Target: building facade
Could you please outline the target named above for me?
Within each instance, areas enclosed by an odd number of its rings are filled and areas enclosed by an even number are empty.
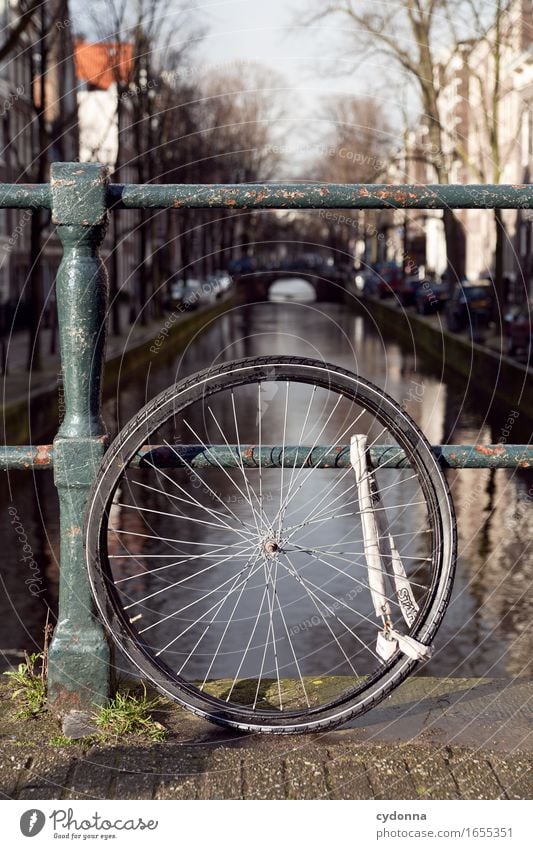
[[[78,158],[77,106],[70,29],[63,24],[68,18],[68,3],[64,0],[52,0],[38,10],[9,55],[0,65],[0,180],[4,182],[33,182],[40,179],[48,179],[50,162]],[[28,211],[4,210],[0,212],[0,302],[3,306],[5,323],[7,304],[17,323],[25,324],[26,313],[34,308],[29,289],[31,215]],[[39,264],[40,291],[37,303],[46,305],[53,299],[53,285],[61,256],[59,241],[43,216],[41,224],[41,248],[34,262]],[[20,15],[19,0],[0,0],[0,24],[2,31],[7,34]],[[43,74],[43,56],[46,60]]]
[[[450,183],[503,183],[516,184],[530,181],[532,172],[533,70],[533,9],[531,0],[511,0],[497,25],[488,30],[482,38],[462,44],[442,65],[441,75],[440,106],[443,135],[443,156],[447,165]],[[533,293],[531,249],[531,214],[529,210],[515,211],[503,211],[502,218],[505,229],[503,252],[503,272],[509,282],[511,297],[516,300]],[[495,269],[496,224],[493,213],[483,210],[464,210],[457,214],[464,227],[466,239],[466,276],[472,280],[491,276]],[[428,262],[437,266],[442,254],[443,232],[430,240],[428,233]]]
[[[80,160],[86,162],[98,162],[108,166],[112,179],[123,183],[136,182],[136,161],[133,106],[133,44],[124,42],[89,42],[77,38],[74,47],[75,70],[77,83],[80,143]],[[135,210],[114,212],[112,226],[108,231],[102,248],[102,252],[112,279],[112,298],[121,295],[131,295],[136,281],[135,234],[139,216]]]

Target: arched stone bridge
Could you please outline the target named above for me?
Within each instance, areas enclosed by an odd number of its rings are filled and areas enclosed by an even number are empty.
[[[345,268],[339,268],[326,266],[318,269],[303,268],[299,270],[269,269],[235,273],[233,277],[238,293],[243,301],[253,301],[268,300],[271,286],[278,281],[292,278],[306,281],[313,286],[317,301],[343,302],[347,285],[353,273]]]

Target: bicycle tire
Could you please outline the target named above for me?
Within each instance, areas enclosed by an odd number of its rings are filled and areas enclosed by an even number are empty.
[[[324,362],[296,357],[263,357],[234,361],[199,372],[170,387],[147,404],[118,434],[106,453],[88,498],[85,528],[86,559],[89,579],[97,608],[107,630],[128,659],[161,692],[184,707],[207,720],[243,731],[267,733],[299,733],[333,728],[365,712],[379,703],[418,666],[418,662],[398,652],[377,672],[340,697],[321,705],[286,713],[255,709],[227,702],[200,690],[195,684],[181,678],[144,642],[124,609],[115,585],[107,552],[108,518],[121,475],[141,448],[156,430],[189,406],[219,392],[252,383],[271,380],[302,383],[327,389],[361,405],[383,423],[408,455],[428,504],[434,525],[436,558],[432,566],[432,583],[411,635],[427,645],[433,640],[450,598],[456,558],[456,533],[453,506],[446,480],[428,443],[418,427],[401,407],[380,389],[355,374]]]

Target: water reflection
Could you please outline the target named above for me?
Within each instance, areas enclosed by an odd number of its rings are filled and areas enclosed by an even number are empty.
[[[302,279],[296,277],[290,278],[281,278],[271,285],[269,292],[269,300],[274,302],[297,301],[302,303],[315,301],[316,297],[314,287],[308,282]]]
[[[125,423],[149,399],[172,382],[200,368],[238,357],[277,352],[323,358],[356,371],[379,385],[406,408],[432,442],[451,441],[459,443],[500,441],[510,412],[474,395],[475,386],[465,399],[463,385],[448,374],[442,376],[422,361],[416,351],[384,340],[369,321],[340,306],[309,303],[265,303],[234,308],[198,337],[183,356],[164,361],[164,349],[146,375],[121,384],[119,395],[105,403],[105,417],[111,430]],[[457,511],[460,553],[454,596],[437,639],[437,652],[423,673],[465,676],[500,676],[532,674],[533,640],[530,627],[533,599],[531,592],[532,558],[530,543],[533,478],[529,471],[460,470],[447,473]],[[49,473],[19,473],[7,476],[13,499],[5,487],[2,494],[3,591],[0,603],[0,643],[4,664],[18,660],[12,652],[35,648],[40,643],[47,602],[54,606],[57,598],[57,564],[58,533],[57,498]],[[23,552],[6,508],[12,504],[16,507],[36,561],[43,573],[45,590],[39,598],[31,595],[25,583]],[[531,424],[518,416],[508,442],[530,441]],[[145,533],[146,526],[138,515],[129,515],[128,530]],[[150,553],[152,542],[139,539],[139,552]],[[123,563],[124,577],[134,574],[135,562]],[[136,591],[145,591],[146,579],[140,574]],[[213,488],[224,493],[224,483],[220,481]]]
[[[380,664],[373,651],[376,635],[375,615],[368,587],[359,502],[352,469],[293,468],[289,469],[228,469],[216,467],[205,470],[129,469],[116,498],[108,541],[115,581],[122,594],[122,604],[133,616],[146,641],[173,669],[194,682],[213,678],[256,677],[261,668],[267,678],[278,668],[282,677],[297,679],[299,675],[368,675]],[[195,442],[199,443],[258,444],[258,426],[268,442],[277,445],[337,445],[356,431],[366,433],[370,442],[392,443],[379,422],[356,402],[323,388],[303,383],[265,380],[260,384],[246,384],[199,401],[180,412],[151,439],[152,444]],[[392,532],[420,609],[425,605],[430,578],[429,562],[432,545],[423,493],[411,469],[378,471],[376,478],[382,493],[382,532]],[[257,553],[257,540],[272,534],[271,527],[279,531],[282,554],[271,562],[272,576],[267,578],[268,564]],[[398,602],[391,601],[393,627],[399,615]]]

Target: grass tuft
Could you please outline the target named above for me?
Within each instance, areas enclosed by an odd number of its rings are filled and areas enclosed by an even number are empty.
[[[16,670],[4,672],[8,679],[8,687],[11,691],[11,698],[19,703],[14,715],[19,719],[26,719],[37,716],[44,711],[46,700],[46,661],[44,652],[38,652],[29,655],[25,653],[25,662],[19,664]]]
[[[49,738],[49,744],[53,746],[62,747],[75,745],[80,744],[80,740],[67,737],[63,735],[59,735]]]
[[[118,692],[108,704],[100,709],[95,718],[95,722],[103,736],[118,738],[128,734],[138,734],[156,741],[162,740],[165,735],[165,728],[153,719],[151,713],[163,704],[162,700],[158,697],[148,699],[145,686],[143,684],[143,694],[127,691],[123,693]]]
[[[19,664],[16,670],[12,670],[2,673],[8,678],[8,688],[11,692],[12,699],[18,702],[17,708],[13,715],[17,719],[28,719],[37,717],[45,711],[46,707],[49,643],[53,629],[49,621],[49,612],[48,610],[44,630],[44,640],[43,651],[30,654],[24,652],[25,662]]]

